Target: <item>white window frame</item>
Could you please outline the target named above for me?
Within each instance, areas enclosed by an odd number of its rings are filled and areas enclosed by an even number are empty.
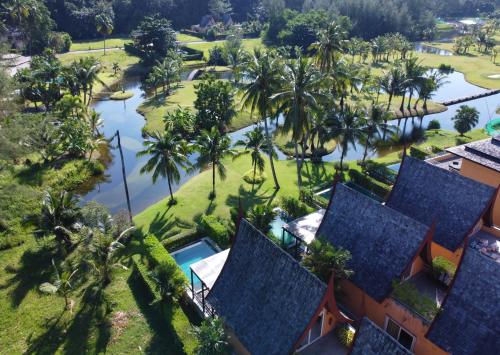
[[[401,330],[404,330],[407,334],[411,336],[412,340],[411,346],[408,350],[412,352],[416,341],[416,337],[409,331],[398,322],[396,321],[392,318],[386,315],[385,318],[384,330],[388,335],[392,337],[387,331],[387,327],[389,320],[390,320],[399,327],[398,336],[397,340],[395,339],[400,345],[404,347],[399,341],[400,333],[401,335]]]
[[[309,330],[306,337],[307,341],[307,343],[306,343],[296,350],[296,351],[300,351],[304,349],[312,344],[318,340],[323,336],[323,330],[325,319],[326,313],[324,307],[323,309],[318,316],[319,317],[321,317],[321,323],[320,336],[315,339],[312,342],[311,339],[312,328],[310,329]]]

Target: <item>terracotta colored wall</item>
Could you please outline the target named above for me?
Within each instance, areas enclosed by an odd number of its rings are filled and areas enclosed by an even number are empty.
[[[460,172],[461,175],[466,176],[475,180],[494,187],[496,188],[500,183],[500,173],[468,160],[462,158],[462,164]],[[497,196],[494,206],[493,213],[493,222],[496,226],[500,226],[500,196]]]
[[[414,315],[390,298],[385,300],[380,304],[367,295],[360,289],[352,283],[344,280],[341,284],[342,289],[346,295],[342,300],[347,307],[360,318],[365,315],[380,327],[385,330],[385,320],[387,315],[408,331],[416,338],[414,344],[413,352],[417,355],[443,355],[448,354],[437,346],[425,338],[425,334],[429,326],[422,319]]]
[[[436,243],[433,242],[431,246],[431,253],[432,259],[437,258],[435,257],[441,256],[452,262],[456,265],[458,265],[462,252],[462,248],[457,249],[457,251],[453,252]]]

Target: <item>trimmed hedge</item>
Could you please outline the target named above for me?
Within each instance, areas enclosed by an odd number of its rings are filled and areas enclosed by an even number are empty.
[[[187,61],[196,60],[202,60],[204,57],[204,53],[203,51],[192,48],[185,46],[181,46],[180,48],[183,53],[183,60]]]
[[[200,223],[200,232],[205,234],[215,241],[218,245],[223,246],[229,246],[230,234],[228,227],[222,222],[222,220],[212,215],[202,215]]]
[[[168,251],[174,250],[180,247],[198,240],[200,236],[199,232],[195,229],[191,229],[184,232],[175,235],[164,240],[162,244]]]
[[[147,266],[141,261],[141,255],[132,255],[132,259],[135,270],[144,283],[151,295],[153,299],[153,301],[157,301],[161,300],[161,296],[157,289],[156,284],[150,276]]]
[[[389,194],[390,190],[389,186],[386,185],[358,171],[359,170],[350,169],[348,172],[351,181],[360,186],[372,192],[380,197],[385,199],[385,197]]]
[[[421,160],[425,160],[427,156],[427,153],[424,151],[420,149],[413,146],[411,146],[410,149],[410,156]]]

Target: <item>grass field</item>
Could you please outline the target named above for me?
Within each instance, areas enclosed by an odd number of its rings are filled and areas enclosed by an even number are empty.
[[[199,50],[203,51],[205,58],[209,58],[209,50],[217,46],[221,47],[224,46],[224,41],[215,41],[211,42],[208,42],[192,44],[189,44],[188,47]],[[264,46],[260,38],[256,38],[254,39],[243,39],[242,42],[243,48],[248,51],[252,51],[254,48]]]
[[[490,89],[500,89],[500,78],[490,78],[491,75],[500,74],[500,61],[498,58],[496,64],[491,61],[489,54],[485,54],[479,53],[475,50],[471,50],[470,54],[464,55],[443,56],[427,53],[417,53],[418,57],[423,60],[424,65],[437,68],[441,64],[451,65],[454,69],[463,73],[467,81],[475,85]],[[453,43],[429,42],[428,45],[451,51],[453,51]]]
[[[77,51],[88,50],[103,49],[104,43],[103,38],[83,41],[77,41],[73,42],[70,48],[70,51]],[[132,42],[130,38],[125,36],[123,37],[112,37],[106,39],[106,49],[111,48],[123,48],[124,44]]]
[[[185,108],[192,108],[194,111],[194,101],[196,100],[195,85],[199,82],[195,80],[196,81],[184,81],[180,82],[178,88],[171,95],[166,98],[161,93],[157,96],[147,100],[139,107],[138,111],[145,117],[146,121],[145,130],[162,130],[164,127],[163,118],[167,112],[177,109],[178,107]],[[233,120],[230,126],[230,130],[233,131],[247,126],[255,122],[255,119],[252,119],[250,113],[240,109],[238,102],[236,106],[237,115]]]
[[[176,36],[177,41],[182,42],[189,42],[200,41],[204,40],[202,38],[191,35],[184,34],[180,33],[179,32]]]

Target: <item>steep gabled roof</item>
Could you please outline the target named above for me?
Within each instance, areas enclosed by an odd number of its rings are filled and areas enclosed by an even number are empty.
[[[361,322],[355,336],[354,343],[350,355],[374,355],[378,354],[391,355],[408,355],[412,353],[409,351],[400,344],[392,337],[380,328],[368,318],[364,317]]]
[[[290,352],[317,312],[327,291],[327,286],[315,276],[305,269],[294,259],[243,219],[225,265],[209,294],[207,300],[224,320],[226,325],[230,327],[247,350],[253,354],[286,354]]]
[[[439,314],[427,334],[427,338],[439,346],[444,350],[454,354],[493,354],[498,353],[500,346],[500,262],[483,254],[478,250],[468,247],[465,251],[462,261],[457,272],[456,278]]]
[[[500,173],[500,135],[498,136],[475,142],[470,143],[446,149],[449,152],[466,159],[496,171]]]
[[[428,235],[428,228],[424,225],[342,184],[337,183],[329,208],[318,231],[317,237],[323,237],[336,247],[342,247],[350,252],[352,257],[347,266],[354,271],[351,281],[373,298],[380,302],[390,294],[393,280],[398,279],[420,251]]]
[[[436,220],[436,226],[434,241],[448,249],[454,251],[459,247],[468,233],[478,221],[487,209],[494,197],[496,192],[495,188],[483,184],[463,176],[448,171],[411,157],[407,156],[403,160],[396,183],[391,192],[387,205],[429,226]]]

